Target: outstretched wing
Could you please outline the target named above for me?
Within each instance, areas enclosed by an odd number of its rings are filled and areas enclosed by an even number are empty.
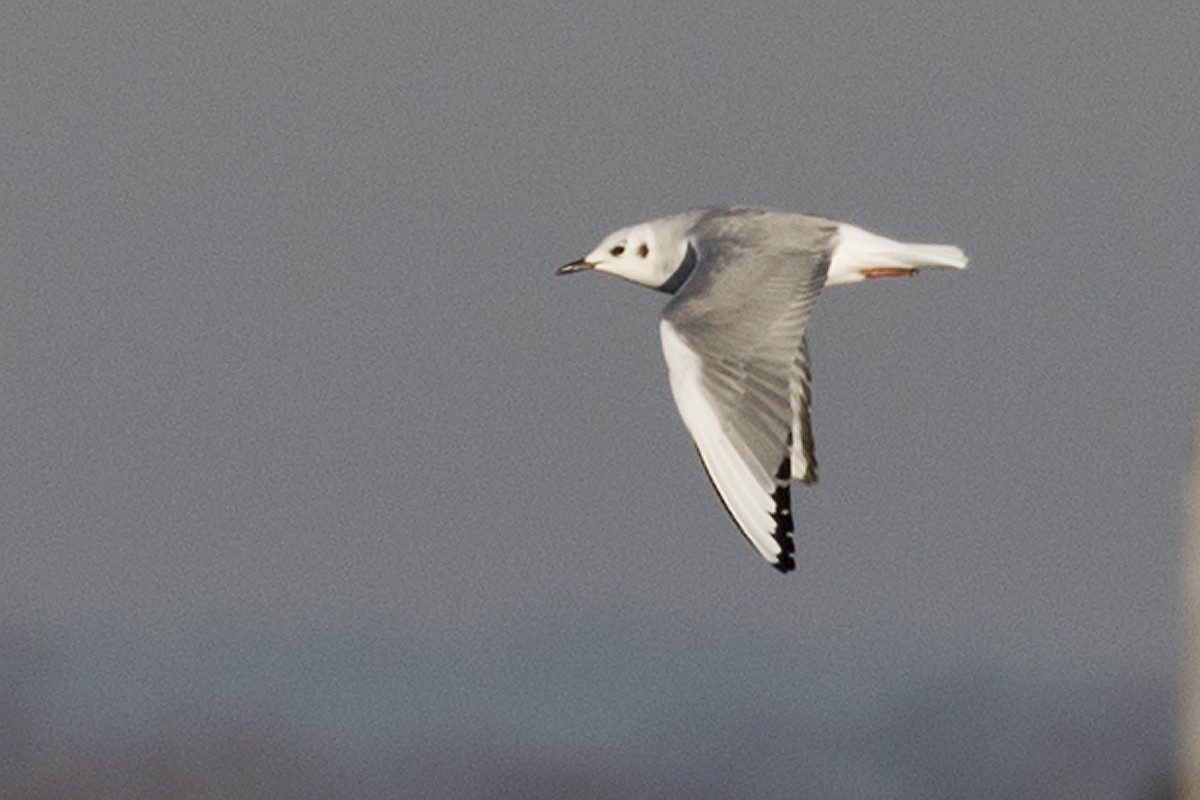
[[[784,573],[794,568],[790,498],[791,478],[807,482],[817,480],[810,416],[810,377],[804,331],[828,269],[831,229],[812,217],[747,212],[703,223],[691,240],[697,260],[696,272],[664,310],[660,333],[674,398],[713,485],[736,525],[761,555]]]

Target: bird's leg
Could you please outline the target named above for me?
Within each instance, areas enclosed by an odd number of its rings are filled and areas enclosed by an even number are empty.
[[[918,273],[918,269],[912,268],[878,267],[880,268],[870,268],[861,270],[861,274],[868,279],[876,278],[899,277],[910,277],[914,276]]]

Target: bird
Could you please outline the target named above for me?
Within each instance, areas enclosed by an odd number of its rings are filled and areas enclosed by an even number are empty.
[[[965,270],[968,258],[957,245],[905,243],[872,233],[856,225],[814,215],[750,207],[704,207],[622,228],[608,235],[586,255],[557,269],[558,276],[597,270],[670,295],[658,323],[672,396],[713,488],[738,529],[760,555],[783,574],[795,569],[791,488],[793,481],[810,484],[818,478],[811,415],[811,375],[806,330],[815,301],[824,287],[916,274],[922,268]]]

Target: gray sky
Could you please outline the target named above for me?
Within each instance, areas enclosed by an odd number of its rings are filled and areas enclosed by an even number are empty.
[[[1180,505],[1192,420],[1200,409],[1200,200],[1199,11],[1190,3],[891,3],[877,7],[827,0],[815,3],[578,6],[545,2],[471,9],[407,3],[290,4],[10,4],[0,25],[2,180],[0,199],[0,451],[0,600],[15,621],[41,632],[114,624],[159,648],[193,627],[306,625],[329,634],[374,621],[436,641],[467,641],[521,624],[553,651],[559,615],[693,632],[679,646],[698,668],[738,663],[730,642],[771,642],[790,658],[821,651],[833,673],[879,647],[927,657],[1001,662],[1006,670],[1067,680],[1170,680],[1177,656]],[[798,572],[778,576],[742,541],[713,496],[670,400],[655,327],[662,297],[599,275],[556,281],[552,272],[620,225],[706,203],[745,203],[827,214],[900,238],[959,243],[972,258],[969,272],[828,291],[810,327],[821,484],[795,491]],[[488,674],[497,696],[522,669],[511,664]],[[644,652],[597,655],[614,669]]]

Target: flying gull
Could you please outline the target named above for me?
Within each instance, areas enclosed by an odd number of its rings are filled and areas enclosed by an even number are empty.
[[[614,231],[587,255],[558,269],[558,275],[597,269],[674,296],[664,308],[659,328],[673,397],[712,484],[734,522],[757,551],[781,573],[795,568],[790,481],[816,482],[817,472],[810,413],[811,381],[805,331],[814,302],[823,287],[885,277],[911,276],[922,268],[964,269],[968,258],[956,246],[904,243],[880,236],[853,225],[816,216],[762,209],[709,207],[646,222]]]

